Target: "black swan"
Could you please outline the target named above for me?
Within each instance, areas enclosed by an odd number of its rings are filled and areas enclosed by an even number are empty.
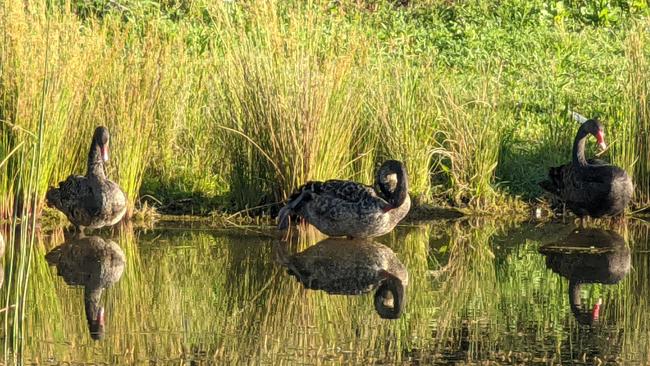
[[[408,273],[405,267],[399,260],[391,249],[381,244],[368,240],[349,240],[338,238],[330,238],[322,241],[297,254],[289,255],[286,251],[285,243],[276,243],[277,252],[276,259],[279,263],[287,268],[287,272],[301,282],[305,288],[324,291],[331,294],[358,295],[375,290],[374,299],[375,309],[379,316],[386,319],[398,319],[403,312],[405,304],[405,289],[408,285]]]
[[[540,248],[540,252],[546,256],[546,265],[554,272],[569,280],[569,298],[572,311],[577,321],[581,324],[590,325],[598,320],[601,303],[597,302],[591,311],[583,310],[580,295],[581,284],[588,283],[615,284],[621,281],[629,272],[631,265],[631,258],[630,251],[627,247],[624,238],[612,231],[599,229],[585,229],[569,235],[559,243],[546,245]]]
[[[588,216],[597,217],[622,215],[633,194],[633,185],[631,179],[623,169],[600,160],[592,159],[588,161],[585,157],[585,144],[589,134],[595,136],[600,147],[606,148],[603,127],[597,119],[590,119],[583,123],[580,127],[575,138],[573,146],[573,162],[557,167],[552,167],[549,171],[548,180],[541,182],[540,186],[545,190],[557,196],[575,214],[581,218]]]
[[[114,242],[110,240],[105,240],[97,236],[77,237],[58,246],[46,254],[45,258],[51,265],[56,266],[58,275],[63,277],[64,281],[71,286],[83,286],[85,310],[90,336],[95,340],[101,339],[104,334],[104,309],[100,304],[101,299],[104,289],[115,283],[121,278],[126,262],[125,256],[121,248]]]
[[[71,175],[64,181],[59,183],[59,188],[50,187],[46,194],[47,205],[56,208],[65,214],[72,224],[76,226],[78,231],[83,231],[84,227],[93,229],[113,225],[120,221],[126,212],[127,208],[125,195],[118,185],[107,178],[104,169],[104,162],[108,160],[109,133],[107,128],[101,126],[96,128],[88,155],[87,171],[85,176]]]
[[[389,232],[406,216],[410,209],[411,203],[408,191],[408,179],[405,167],[401,161],[389,160],[382,164],[376,173],[375,188],[355,182],[341,180],[315,181],[309,182],[300,187],[289,199],[287,203],[279,212],[279,229],[284,229],[288,227],[290,215],[294,214],[304,218],[323,233],[329,236],[345,236],[353,238],[366,238],[380,236]]]

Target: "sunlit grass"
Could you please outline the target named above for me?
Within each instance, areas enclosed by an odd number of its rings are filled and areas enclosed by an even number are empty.
[[[2,40],[0,163],[29,140],[41,118],[39,111],[41,98],[47,106],[36,198],[40,208],[46,188],[72,174],[83,174],[91,134],[96,125],[104,124],[112,131],[112,158],[108,165],[109,176],[123,186],[133,210],[141,195],[164,204],[191,196],[198,211],[247,209],[279,202],[308,179],[342,178],[371,183],[376,166],[387,157],[406,161],[415,202],[434,202],[484,213],[506,211],[540,195],[536,182],[542,179],[548,166],[567,161],[576,126],[565,117],[567,107],[605,119],[613,144],[609,158],[634,174],[637,190],[635,209],[648,205],[648,156],[644,134],[647,129],[646,86],[648,43],[644,34],[648,22],[634,14],[625,14],[610,31],[605,23],[591,23],[578,33],[567,19],[586,17],[567,10],[552,21],[528,19],[516,27],[514,19],[540,4],[509,3],[503,13],[487,16],[480,5],[465,4],[398,7],[380,2],[371,6],[344,1],[335,6],[327,1],[252,2],[194,2],[186,7],[152,7],[147,2],[127,1],[123,7],[94,8],[84,4],[53,6],[7,1],[0,17],[5,36]],[[29,174],[29,164],[20,166],[15,158],[0,165],[0,212],[6,221],[14,205],[15,177]],[[47,48],[51,62],[46,72],[43,62]]]
[[[614,133],[618,140],[614,147],[618,157],[617,161],[629,172],[633,174],[636,191],[635,200],[641,205],[646,206],[650,205],[650,147],[648,146],[650,125],[650,108],[648,101],[650,94],[650,86],[646,76],[650,70],[650,64],[646,50],[648,42],[647,34],[640,28],[628,37],[626,45],[626,81],[623,99],[623,108],[616,117],[618,121],[618,128]]]

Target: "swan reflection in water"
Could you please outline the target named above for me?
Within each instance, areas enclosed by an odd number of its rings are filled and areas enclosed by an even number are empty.
[[[583,309],[580,296],[580,288],[583,283],[615,284],[621,281],[630,270],[631,260],[630,250],[626,245],[624,238],[612,231],[599,229],[584,229],[572,233],[558,243],[546,245],[540,248],[540,252],[546,256],[546,264],[548,268],[569,280],[569,298],[572,311],[576,319],[580,324],[591,325],[598,320],[601,302],[599,299],[591,311]]]
[[[126,262],[124,253],[117,243],[110,240],[106,240],[98,236],[91,236],[87,237],[77,237],[67,241],[47,253],[45,257],[48,262],[57,268],[57,274],[62,277],[69,286],[84,286],[84,300],[86,317],[91,338],[98,340],[104,336],[104,309],[100,303],[104,289],[115,283],[121,278]]]
[[[408,273],[405,267],[389,247],[367,239],[360,239],[354,240],[335,238],[329,238],[318,243],[301,252],[291,255],[287,253],[285,243],[276,243],[276,260],[282,265],[287,268],[287,272],[301,282],[305,288],[315,290],[322,290],[330,294],[359,295],[375,290],[374,299],[374,306],[380,317],[387,319],[398,319],[403,312],[405,304],[405,290],[408,284]]]

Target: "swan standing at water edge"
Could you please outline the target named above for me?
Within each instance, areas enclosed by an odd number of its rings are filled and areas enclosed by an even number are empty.
[[[366,238],[380,236],[389,232],[406,216],[410,209],[411,203],[408,191],[408,179],[405,167],[401,161],[389,160],[382,164],[376,173],[375,188],[355,182],[342,180],[314,181],[305,184],[292,194],[287,203],[280,211],[278,215],[279,224],[278,228],[282,230],[289,226],[289,215],[296,215],[305,219],[323,233],[329,236],[346,236],[352,238]]]
[[[585,144],[589,134],[595,136],[600,147],[605,150],[604,132],[603,127],[597,119],[591,119],[583,122],[578,131],[573,144],[572,162],[558,167],[551,167],[549,171],[548,180],[541,182],[540,186],[547,191],[559,197],[573,213],[582,219],[585,216],[597,217],[622,215],[633,194],[633,185],[631,179],[623,169],[600,160],[592,159],[588,161],[585,157]]]
[[[85,227],[93,229],[113,225],[120,221],[126,212],[127,207],[125,195],[118,185],[107,178],[105,173],[104,164],[108,159],[109,132],[106,127],[100,126],[95,129],[90,149],[88,154],[87,171],[85,176],[71,175],[64,181],[59,183],[59,188],[50,187],[45,195],[48,206],[56,208],[65,214],[72,224],[76,226],[78,232],[82,232]]]

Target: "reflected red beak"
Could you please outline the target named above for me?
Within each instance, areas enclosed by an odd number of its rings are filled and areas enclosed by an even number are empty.
[[[96,320],[99,326],[102,327],[104,326],[104,309],[102,306],[98,311],[97,318]]]
[[[600,299],[599,299],[594,306],[592,313],[592,317],[593,321],[597,321],[599,318],[599,314],[601,303],[602,303]]]
[[[599,146],[602,150],[604,150],[608,147],[607,146],[604,139],[604,132],[602,131],[598,131],[596,135],[597,142]]]

